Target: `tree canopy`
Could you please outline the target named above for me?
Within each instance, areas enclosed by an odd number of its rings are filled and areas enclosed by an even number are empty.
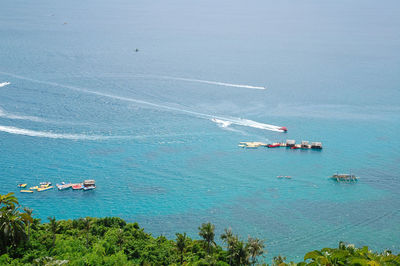
[[[13,193],[5,195],[0,195],[0,265],[221,265],[252,265],[258,263],[265,264],[263,256],[266,252],[265,247],[265,242],[261,239],[250,237],[245,241],[228,229],[220,236],[225,248],[216,244],[215,239],[215,226],[210,223],[204,223],[198,228],[201,239],[192,239],[185,234],[177,233],[175,240],[170,240],[163,236],[155,237],[148,233],[136,223],[127,223],[123,219],[116,217],[93,218],[89,217],[72,220],[58,220],[54,217],[49,217],[49,223],[43,223],[38,219],[32,218],[33,210],[26,208],[22,209]],[[309,252],[304,257],[304,261],[296,263],[292,262],[285,262],[286,258],[280,255],[275,257],[271,264],[275,265],[400,265],[400,257],[389,251],[374,253],[366,247],[359,248],[340,242],[338,248],[326,248]]]

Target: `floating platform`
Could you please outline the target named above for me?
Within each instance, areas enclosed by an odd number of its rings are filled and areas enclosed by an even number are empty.
[[[267,147],[268,145],[267,143],[259,142],[240,142],[238,146],[244,148],[254,148],[263,147]]]
[[[37,191],[40,192],[52,189],[54,187],[52,186],[46,186],[44,187],[38,188]]]

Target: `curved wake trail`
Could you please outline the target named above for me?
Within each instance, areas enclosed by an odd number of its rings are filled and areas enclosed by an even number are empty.
[[[114,136],[106,136],[94,135],[72,134],[67,134],[55,133],[44,131],[38,131],[20,128],[8,126],[1,126],[0,124],[0,130],[1,132],[5,132],[11,134],[22,135],[34,137],[50,138],[57,139],[79,140],[96,140],[107,139],[118,138],[122,138],[124,137]]]
[[[45,120],[35,116],[24,116],[16,115],[6,112],[2,109],[0,107],[0,117],[6,118],[8,119],[23,120],[27,120],[35,122],[46,122]]]
[[[2,87],[12,84],[9,82],[2,82],[4,83],[0,83],[0,87]]]
[[[141,74],[136,76],[148,77],[152,77],[164,79],[191,82],[202,83],[206,84],[222,86],[231,87],[241,88],[252,89],[261,90],[265,90],[268,88],[261,86],[257,86],[242,84],[236,84],[223,82],[194,79],[180,77],[164,76],[150,75],[145,75]]]
[[[158,104],[142,100],[126,97],[95,91],[89,89],[83,88],[51,82],[38,80],[9,73],[0,71],[1,74],[8,75],[16,78],[33,82],[43,84],[64,88],[86,93],[118,100],[122,101],[131,102],[144,105],[166,110],[178,112],[183,113],[200,118],[207,119],[211,119],[215,118],[220,120],[224,120],[233,124],[243,126],[273,131],[279,132],[283,132],[280,126],[278,126],[262,123],[247,119],[235,118],[218,116],[207,114],[197,112],[170,106]]]

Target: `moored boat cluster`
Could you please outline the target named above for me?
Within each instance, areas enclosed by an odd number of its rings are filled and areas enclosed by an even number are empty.
[[[322,148],[322,143],[320,142],[316,142],[302,141],[299,145],[298,143],[297,145],[295,140],[286,140],[286,142],[278,142],[267,144],[269,143],[257,142],[240,142],[238,146],[244,148],[251,148],[266,147],[270,148],[285,147],[292,149],[310,149],[321,150]]]
[[[60,184],[56,184],[57,189],[61,191],[62,190],[70,189],[75,190],[82,190],[86,191],[96,189],[95,180],[86,180],[81,183],[69,183],[61,182]],[[50,190],[54,188],[51,182],[41,182],[38,186],[29,187],[29,189],[25,189],[27,186],[27,184],[18,184],[17,187],[22,189],[19,191],[22,193],[32,193],[36,190],[38,192],[40,192]]]

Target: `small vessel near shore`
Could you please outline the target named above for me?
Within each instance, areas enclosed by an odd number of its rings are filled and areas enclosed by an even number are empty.
[[[26,184],[18,184],[17,187],[20,188],[24,188],[28,185]]]
[[[33,193],[33,191],[31,190],[20,190],[21,193]]]

